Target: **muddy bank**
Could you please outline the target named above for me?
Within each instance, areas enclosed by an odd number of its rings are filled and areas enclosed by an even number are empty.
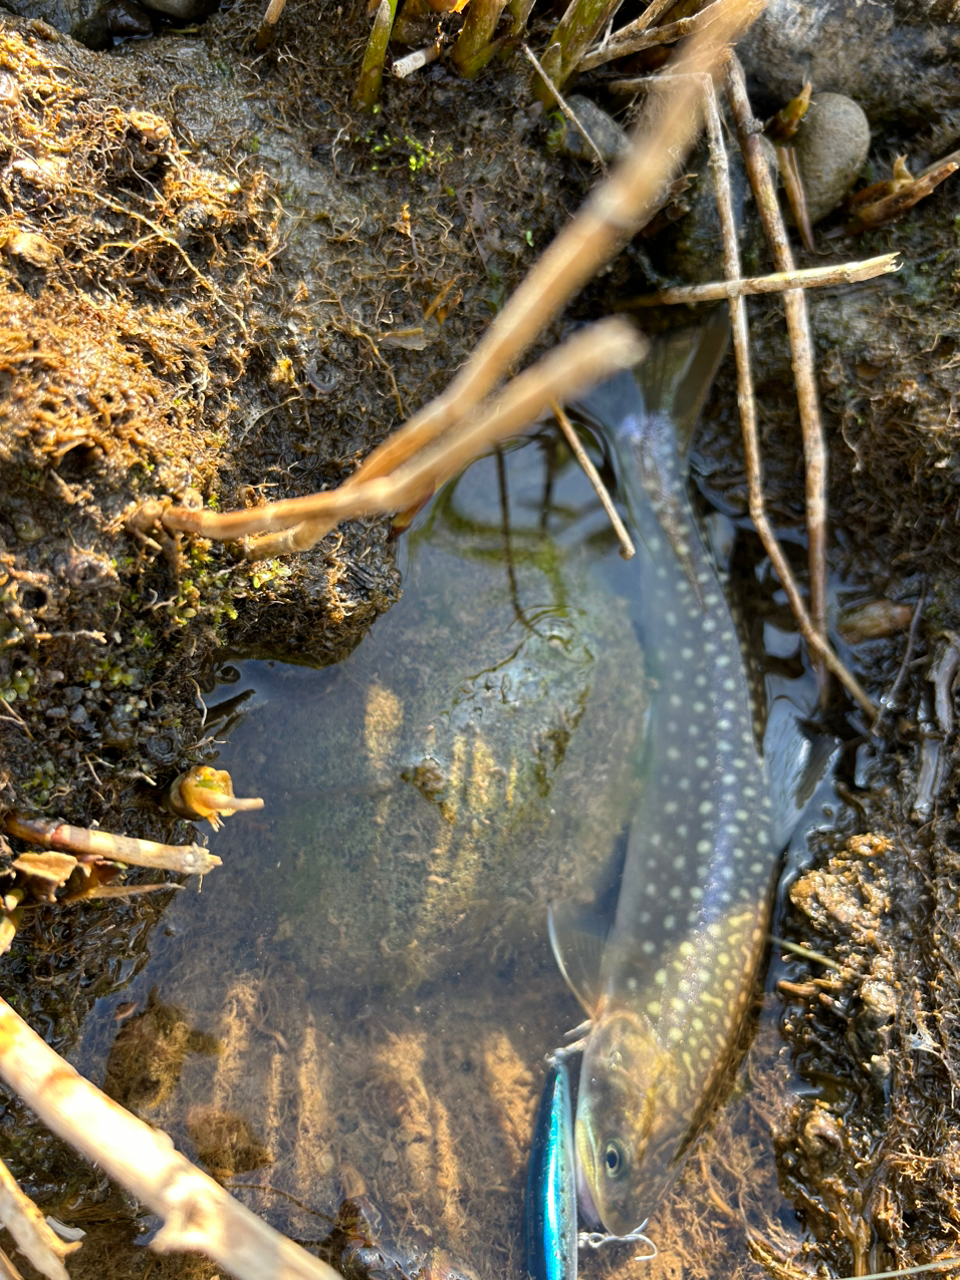
[[[254,64],[242,54],[250,17],[234,12],[193,33],[93,54],[42,23],[5,21],[2,36],[6,148],[2,271],[3,644],[0,686],[11,712],[2,722],[5,806],[154,838],[186,837],[156,799],[174,776],[206,750],[198,690],[210,654],[222,650],[281,655],[321,665],[346,655],[401,590],[385,521],[350,521],[311,555],[248,565],[239,548],[134,536],[124,521],[140,500],[156,496],[233,507],[335,484],[412,409],[440,390],[530,260],[577,198],[526,135],[512,104],[518,80],[468,90],[470,109],[450,113],[448,77],[405,96],[386,121],[349,115],[350,67],[338,49],[312,65],[273,54]]]

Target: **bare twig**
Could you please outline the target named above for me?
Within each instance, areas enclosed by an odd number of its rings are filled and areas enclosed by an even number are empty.
[[[897,254],[891,253],[856,262],[770,274],[758,277],[711,282],[698,285],[667,288],[651,294],[620,300],[617,310],[625,310],[669,304],[691,304],[711,302],[747,295],[783,292],[789,289],[835,286],[865,281],[900,270]]]
[[[395,77],[403,79],[437,59],[442,51],[442,47],[439,43],[412,52],[393,61],[390,70]]]
[[[851,218],[845,230],[854,235],[897,219],[911,207],[930,194],[935,188],[960,167],[960,152],[955,152],[929,166],[915,178],[911,176],[906,166],[906,156],[901,156],[895,161],[892,179],[873,184],[869,187],[856,193],[850,200]]]
[[[671,66],[679,74],[664,81],[661,90],[663,108],[649,137],[639,136],[606,181],[595,189],[575,219],[557,236],[510,298],[455,379],[445,391],[372,452],[335,495],[325,494],[290,500],[256,511],[222,515],[154,505],[143,508],[138,523],[160,519],[167,527],[222,538],[236,538],[254,532],[283,529],[306,518],[314,522],[310,532],[314,541],[339,521],[366,508],[349,491],[394,472],[413,455],[475,413],[476,407],[578,290],[648,219],[661,193],[679,167],[698,129],[697,86],[686,73],[703,73],[719,65],[728,43],[740,34],[760,6],[757,0],[723,0],[711,8],[717,19],[691,39]],[[366,495],[385,500],[382,486]]]
[[[32,819],[12,812],[3,821],[8,833],[50,849],[57,849],[137,866],[174,871],[186,874],[205,874],[223,862],[220,858],[199,845],[176,846],[116,835],[101,831],[76,827],[54,819]]]
[[[812,651],[839,680],[871,718],[877,714],[870,698],[832,650],[825,638],[813,625],[791,570],[767,518],[763,494],[762,474],[750,358],[748,323],[745,299],[738,294],[728,300],[738,380],[738,405],[741,418],[748,485],[750,513],[765,549],[786,593],[801,633]],[[706,120],[723,245],[724,270],[730,279],[738,279],[740,270],[739,252],[722,127],[712,79],[701,76],[704,91]]]
[[[593,138],[580,120],[576,113],[562,95],[556,85],[525,41],[522,45],[523,52],[546,85],[548,86],[562,112],[580,133],[593,153],[602,171],[606,172],[606,164]]]
[[[803,289],[789,289],[783,294],[804,447],[806,478],[806,508],[809,548],[811,619],[815,631],[826,643],[826,613],[827,457],[816,386],[813,350]],[[794,263],[773,184],[747,95],[743,69],[733,54],[727,67],[727,87],[737,133],[751,185],[777,270],[781,272],[794,271]],[[822,683],[821,698],[826,693]]]
[[[0,1076],[37,1114],[46,1125],[165,1220],[150,1244],[157,1252],[200,1251],[241,1280],[343,1280],[335,1270],[275,1231],[175,1150],[169,1137],[131,1115],[79,1074],[29,1027],[5,1001],[0,1000]]]
[[[577,71],[581,72],[592,69],[609,61],[653,47],[680,39],[684,36],[703,31],[719,17],[720,2],[714,2],[698,14],[649,30],[646,12],[637,19],[616,32],[605,42],[582,57],[577,65]]]
[[[584,449],[582,444],[568,417],[559,404],[555,403],[550,407],[566,439],[578,462],[592,484],[621,544],[621,556],[625,559],[631,559],[635,554],[635,547],[614,505],[604,482]]]
[[[489,406],[480,408],[456,433],[451,433],[394,470],[391,475],[351,487],[348,482],[332,493],[316,495],[318,500],[343,501],[351,514],[402,511],[414,506],[492,444],[525,428],[548,409],[554,397],[569,400],[600,379],[640,361],[647,346],[631,327],[615,324],[612,317],[576,334],[513,380]],[[317,521],[310,519],[250,546],[248,554],[259,558],[310,547],[330,528],[331,520],[324,515]],[[248,516],[260,513],[239,513]]]
[[[262,52],[272,42],[276,32],[276,27],[284,10],[286,0],[269,0],[268,6],[263,16],[254,41],[254,46],[257,52]]]
[[[46,1223],[43,1213],[22,1191],[4,1164],[0,1161],[0,1222],[7,1228],[21,1250],[35,1268],[50,1280],[70,1280],[63,1259],[77,1248],[80,1244],[64,1244]]]

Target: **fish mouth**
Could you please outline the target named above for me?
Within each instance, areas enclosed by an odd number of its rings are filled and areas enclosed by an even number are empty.
[[[582,1172],[578,1166],[578,1178],[577,1195],[579,1211],[584,1223],[592,1230],[597,1230],[603,1226],[602,1221],[591,1192]]]

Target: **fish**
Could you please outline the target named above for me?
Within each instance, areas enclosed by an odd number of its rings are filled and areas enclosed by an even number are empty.
[[[640,627],[652,692],[638,801],[631,821],[615,914],[609,932],[584,922],[582,909],[553,906],[549,933],[561,970],[590,1017],[583,1047],[575,1125],[579,1204],[583,1216],[617,1238],[634,1235],[657,1208],[713,1111],[731,1072],[766,945],[769,913],[780,849],[774,836],[768,782],[738,630],[688,501],[683,450],[726,344],[725,323],[713,322],[695,339],[685,336],[660,343],[643,366],[602,383],[577,406],[579,419],[600,433],[613,452],[621,492],[638,537]]]
[[[527,1271],[532,1280],[576,1280],[578,1260],[577,1227],[577,1195],[570,1079],[568,1067],[561,1057],[554,1057],[550,1062],[536,1121],[529,1165],[526,1199],[526,1237]]]

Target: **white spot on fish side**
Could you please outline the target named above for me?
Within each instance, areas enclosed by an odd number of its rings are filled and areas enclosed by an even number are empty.
[[[710,762],[706,756],[701,755],[696,758],[695,763],[696,767],[700,769],[708,769]]]
[[[654,975],[654,984],[661,987],[665,985],[667,978],[667,970],[664,968],[660,968]]]
[[[669,815],[675,814],[678,810],[678,806],[677,802],[672,800],[666,802],[663,807],[664,814]]]
[[[677,1026],[671,1026],[667,1032],[667,1037],[668,1043],[675,1046],[683,1040],[683,1029]]]
[[[649,1017],[654,1020],[659,1019],[661,1007],[659,1001],[650,1001],[646,1007],[646,1010]]]

